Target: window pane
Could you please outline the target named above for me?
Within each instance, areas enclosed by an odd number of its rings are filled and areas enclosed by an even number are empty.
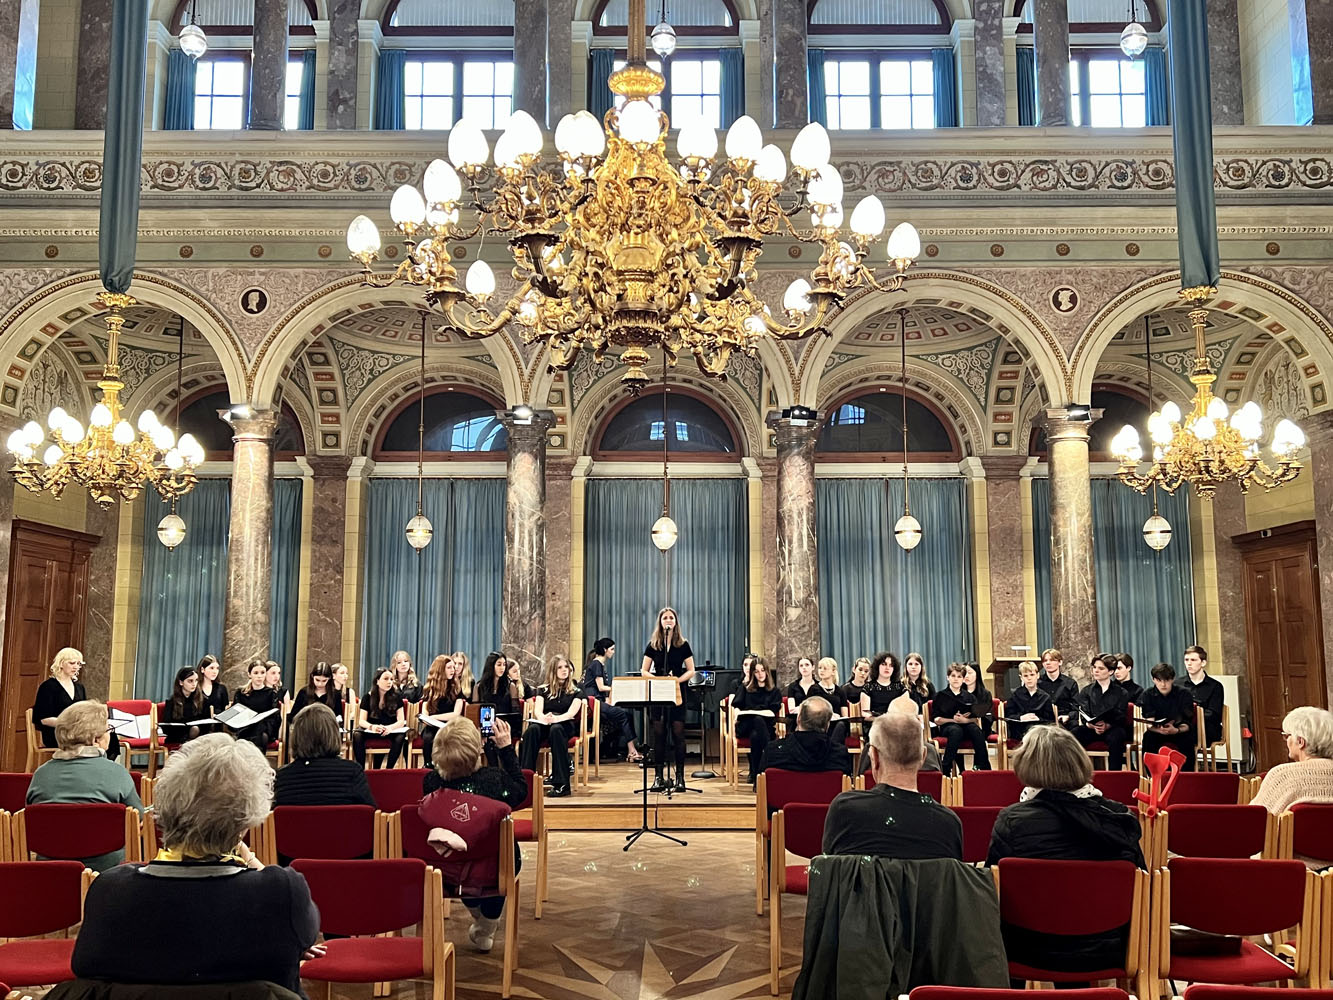
[[[671,65],[671,83],[673,92],[678,91],[682,93],[693,94],[701,93],[702,76],[701,63],[696,60],[674,60]]]
[[[911,92],[911,70],[910,63],[899,60],[881,62],[880,87],[882,95],[905,95]]]
[[[494,75],[494,93],[512,96],[513,88],[513,63],[509,61],[492,63]]]
[[[212,92],[213,64],[211,61],[201,61],[196,64],[196,94],[208,94]]]
[[[494,100],[488,96],[465,96],[463,100],[462,113],[464,119],[484,129],[489,129],[497,127],[494,117]]]
[[[299,95],[301,90],[303,73],[303,60],[289,60],[287,65],[286,82],[286,92],[287,96]]]
[[[702,115],[704,122],[714,128],[720,128],[722,124],[721,117],[721,101],[719,96],[703,96],[702,101]]]
[[[1142,60],[1123,60],[1120,65],[1121,87],[1123,93],[1143,93],[1145,89],[1145,68]]]
[[[493,64],[488,62],[468,61],[463,64],[463,95],[493,95],[493,87],[494,75]]]
[[[420,95],[422,91],[422,80],[423,64],[418,60],[410,60],[405,63],[404,74],[404,90],[406,95]]]
[[[1128,128],[1146,127],[1146,102],[1144,98],[1138,95],[1128,95],[1121,101],[1122,125]]]
[[[1093,94],[1090,98],[1090,124],[1094,127],[1121,127],[1121,113],[1120,115],[1121,101],[1119,95],[1103,95]]]
[[[847,129],[871,129],[871,106],[869,97],[841,98],[840,119],[840,128]]]
[[[422,129],[422,99],[418,96],[409,96],[405,97],[405,120],[404,124],[406,129]]]
[[[1091,94],[1105,94],[1118,93],[1120,88],[1120,69],[1118,61],[1103,59],[1089,60],[1089,88]]]
[[[702,74],[702,85],[704,93],[721,94],[720,67],[720,60],[716,59],[701,60]]]
[[[300,98],[288,96],[285,100],[284,113],[284,127],[288,130],[296,130],[300,128]]]
[[[197,129],[206,129],[211,128],[210,116],[211,108],[211,102],[209,98],[205,96],[196,96],[194,104],[194,127]]]
[[[215,61],[214,66],[214,79],[213,94],[241,95],[244,90],[244,72],[245,64],[242,60],[228,59]]]
[[[431,61],[423,64],[421,95],[448,95],[453,93],[453,64],[442,61]]]
[[[910,98],[905,96],[890,96],[881,98],[881,127],[887,129],[910,129],[912,125],[912,102]]]
[[[911,73],[912,91],[916,94],[926,94],[933,93],[933,67],[931,62],[927,60],[914,60],[911,65]]]
[[[1072,96],[1080,94],[1080,84],[1079,63],[1075,61],[1071,60],[1069,67],[1070,87]]]
[[[870,95],[870,63],[863,61],[841,61],[839,65],[839,93],[843,95]]]
[[[241,130],[244,126],[244,109],[241,97],[215,97],[213,101],[213,109],[211,127],[217,129]]]
[[[912,101],[912,128],[935,128],[934,111],[934,101],[933,96],[913,96]]]
[[[420,127],[426,129],[447,129],[453,125],[453,98],[446,96],[432,96],[421,98]]]

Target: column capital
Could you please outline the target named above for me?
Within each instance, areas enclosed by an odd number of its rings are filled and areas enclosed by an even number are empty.
[[[519,407],[513,409],[496,411],[497,417],[508,431],[511,444],[516,441],[527,442],[540,441],[544,446],[547,432],[557,423],[554,411],[530,409],[526,412],[519,414]]]
[[[254,441],[263,441],[271,444],[276,435],[279,413],[275,410],[265,410],[246,408],[244,412],[238,413],[239,408],[219,409],[217,416],[229,424],[233,432],[233,441],[249,440]]]
[[[992,455],[979,458],[986,479],[1011,479],[1018,478],[1022,470],[1029,462],[1028,456],[1018,455]]]
[[[822,426],[820,415],[815,409],[803,407],[792,407],[781,411],[771,411],[766,415],[765,424],[777,432],[779,449],[785,446],[799,446],[812,442],[817,438]]]
[[[313,479],[346,479],[352,463],[352,458],[348,456],[307,456],[305,461],[309,465]]]
[[[1100,408],[1091,408],[1083,406],[1044,408],[1034,420],[1034,425],[1046,431],[1048,440],[1081,440],[1085,441],[1089,438],[1091,425],[1102,417],[1104,410]]]

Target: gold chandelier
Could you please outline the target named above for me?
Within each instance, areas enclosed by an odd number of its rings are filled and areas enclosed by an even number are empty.
[[[379,229],[363,214],[348,226],[347,245],[374,288],[402,282],[424,288],[427,302],[443,316],[443,329],[469,339],[489,336],[516,318],[525,341],[547,344],[551,370],[567,370],[585,348],[599,361],[610,349],[627,368],[622,380],[636,394],[646,383],[650,348],[665,350],[669,363],[688,350],[704,373],[722,379],[734,351],[753,356],[763,338],[799,338],[820,330],[850,292],[860,286],[895,292],[921,249],[918,233],[908,222],[898,225],[887,242],[892,271],[878,279],[865,257],[885,229],[885,207],[871,195],[857,205],[843,233],[843,180],[831,165],[828,133],[815,122],[801,130],[790,149],[794,184],[788,184],[788,161],[777,145],[765,145],[758,125],[747,115],[730,126],[720,158],[716,132],[699,117],[682,123],[676,145],[680,161],[674,165],[665,153],[669,118],[649,102],[664,89],[664,78],[646,65],[644,0],[630,0],[627,65],[610,77],[610,87],[625,103],[607,112],[604,125],[586,111],[563,117],[553,133],[559,165],[542,164],[543,134],[529,114],[516,111],[494,147],[494,170],[487,166],[489,150],[480,128],[461,120],[447,140],[450,163],[435,159],[424,173],[422,190],[406,184],[394,193],[389,214],[405,245],[402,260],[390,271],[374,271],[381,245]],[[764,239],[780,235],[821,248],[809,279],[798,278],[786,289],[778,316],[752,290]],[[496,276],[485,260],[475,259],[460,284],[456,245],[489,233],[507,236],[517,290],[496,310],[487,305],[496,288]],[[809,228],[797,224],[808,210]],[[465,207],[476,216],[464,225]]]
[[[1189,380],[1196,387],[1192,410],[1184,416],[1175,401],[1168,401],[1148,418],[1148,427],[1152,446],[1151,461],[1146,472],[1139,471],[1144,454],[1137,429],[1126,424],[1111,441],[1112,455],[1121,463],[1117,473],[1122,482],[1143,494],[1155,484],[1172,495],[1181,486],[1190,483],[1201,498],[1210,499],[1219,485],[1235,481],[1243,494],[1254,484],[1268,490],[1295,479],[1303,466],[1296,457],[1306,440],[1297,424],[1284,417],[1276,423],[1269,446],[1276,466],[1269,466],[1260,456],[1263,415],[1258,403],[1249,400],[1232,415],[1226,403],[1211,392],[1216,375],[1206,355],[1204,333],[1208,313],[1202,304],[1217,293],[1213,286],[1182,289],[1180,296],[1190,308],[1189,319],[1194,330],[1196,356]]]
[[[177,442],[173,430],[161,424],[152,408],[140,413],[137,430],[121,417],[119,394],[124,388],[118,366],[118,336],[125,321],[124,310],[137,302],[128,294],[101,292],[97,298],[109,309],[106,319],[109,338],[106,363],[98,385],[102,397],[93,408],[86,431],[77,419],[58,406],[51,411],[47,422],[54,442],[44,447],[45,432],[35,420],[10,434],[7,447],[16,459],[10,471],[18,483],[34,493],[49,492],[57,500],[71,481],[84,486],[98,506],[108,510],[117,496],[130,502],[148,485],[154,486],[164,501],[173,501],[192,490],[197,481],[193,469],[204,460],[204,451],[192,435],[184,433]]]

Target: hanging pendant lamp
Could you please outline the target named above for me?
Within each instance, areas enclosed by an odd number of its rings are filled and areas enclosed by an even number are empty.
[[[177,496],[173,494],[170,500],[170,512],[159,521],[156,532],[158,540],[171,552],[184,541],[187,533],[186,523],[177,513]],[[182,401],[182,393],[184,318],[179,317],[176,401],[176,412],[173,424],[179,430],[181,426],[180,420]]]
[[[922,527],[919,521],[911,514],[908,493],[909,484],[908,467],[908,426],[906,384],[906,346],[905,325],[906,309],[902,307],[899,311],[899,331],[901,362],[901,377],[903,489],[903,513],[894,526],[894,538],[898,545],[906,551],[912,551],[922,540]]]
[[[654,545],[659,551],[666,552],[676,544],[678,537],[677,525],[670,516],[669,505],[669,446],[668,403],[668,365],[665,351],[663,356],[662,409],[663,459],[663,501],[662,514],[653,524],[651,530],[651,538]]]
[[[1145,541],[1153,550],[1161,551],[1171,542],[1172,528],[1168,520],[1159,514],[1157,487],[1154,483],[1152,490],[1152,515],[1145,521],[1142,532]],[[1153,412],[1154,401],[1153,394],[1152,361],[1150,317],[1146,314],[1144,318],[1145,350],[1147,377],[1148,404],[1149,412]]]
[[[421,332],[419,419],[418,433],[419,437],[419,447],[417,481],[418,491],[416,515],[407,522],[405,532],[406,538],[410,546],[419,552],[429,544],[433,537],[433,527],[429,519],[425,517],[423,508],[424,432],[424,412],[426,380],[425,373],[425,348],[427,333],[427,316],[422,313]]]
[[[1135,0],[1130,0],[1129,22],[1122,31],[1119,43],[1120,48],[1124,55],[1132,59],[1141,56],[1148,46],[1148,34],[1144,26],[1137,21]]]

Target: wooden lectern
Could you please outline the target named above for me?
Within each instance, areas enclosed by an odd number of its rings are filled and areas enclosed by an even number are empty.
[[[994,678],[992,689],[993,695],[998,699],[1006,699],[1014,688],[1011,688],[1008,679],[1008,671],[1027,661],[1037,662],[1031,657],[1012,657],[996,657],[991,663],[987,670]]]

